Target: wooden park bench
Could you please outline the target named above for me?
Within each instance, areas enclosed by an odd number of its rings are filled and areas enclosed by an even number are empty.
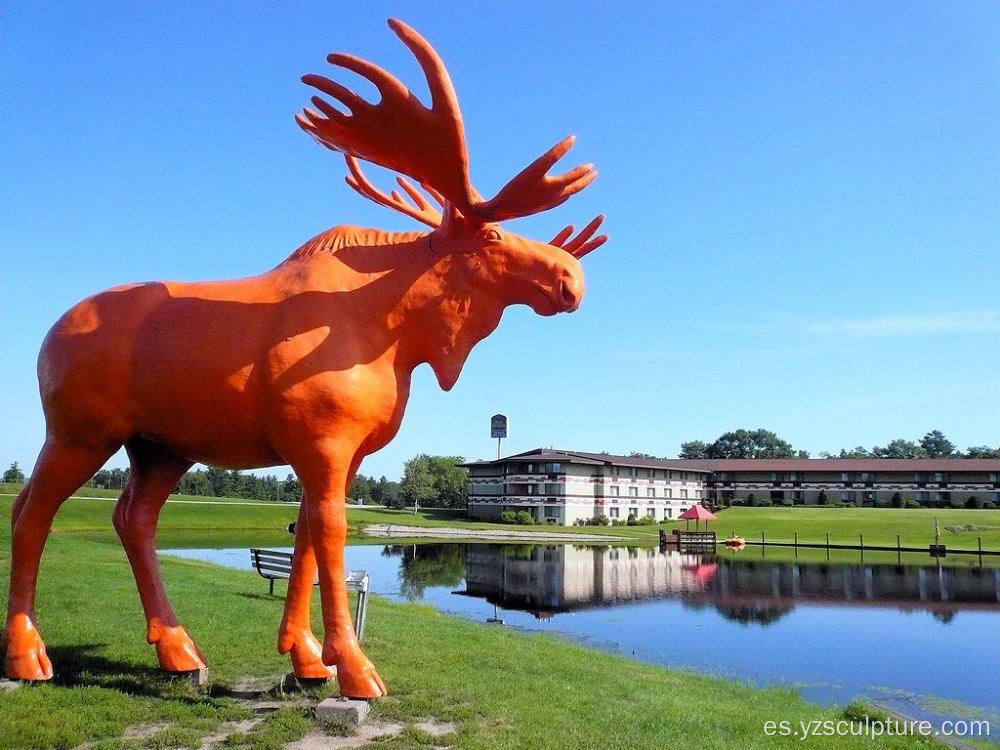
[[[273,550],[250,548],[251,562],[258,574],[269,581],[269,594],[274,595],[274,580],[291,578],[292,554]],[[357,603],[354,621],[356,635],[359,641],[363,639],[367,610],[367,601],[370,583],[369,574],[364,570],[350,570],[346,580],[347,589],[357,591]],[[313,585],[318,585],[318,571],[313,580]]]

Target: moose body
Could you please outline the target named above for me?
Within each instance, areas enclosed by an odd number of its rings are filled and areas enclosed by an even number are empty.
[[[415,367],[428,362],[444,390],[453,387],[473,346],[496,329],[506,306],[524,303],[543,316],[577,309],[584,290],[579,258],[605,241],[593,236],[601,217],[571,239],[572,226],[545,244],[504,232],[495,221],[551,208],[587,185],[596,174],[588,165],[554,178],[545,173],[572,143],[565,140],[519,174],[492,201],[484,201],[469,184],[457,104],[443,65],[428,44],[403,23],[389,23],[422,64],[435,105],[425,110],[399,82],[371,64],[343,54],[329,60],[371,78],[384,97],[372,106],[333,82],[313,75],[303,79],[352,108],[348,118],[314,97],[326,118],[308,109],[298,123],[323,144],[344,153],[351,173],[348,183],[361,194],[430,225],[433,231],[398,233],[338,226],[311,239],[270,272],[244,279],[198,283],[157,282],[120,286],[84,300],[59,319],[42,346],[37,370],[46,422],[46,440],[29,481],[13,505],[11,586],[4,640],[6,675],[17,679],[48,680],[53,671],[35,623],[34,599],[39,560],[53,516],[61,503],[123,445],[130,458],[131,476],[112,517],[134,572],[147,621],[147,635],[164,670],[179,672],[205,668],[204,658],[171,610],[155,560],[155,521],[171,489],[195,462],[230,468],[256,468],[289,463],[303,483],[292,570],[278,642],[300,678],[338,678],[341,694],[370,699],[385,694],[385,685],[358,645],[351,623],[344,578],[345,494],[363,458],[387,444],[399,429]],[[359,157],[415,177],[441,206],[437,210],[407,181],[398,182],[413,202],[376,190],[360,172]],[[318,568],[325,635],[322,647],[311,630],[308,603]],[[439,152],[428,161],[427,139]]]

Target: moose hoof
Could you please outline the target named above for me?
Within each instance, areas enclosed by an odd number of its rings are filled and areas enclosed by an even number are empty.
[[[53,675],[51,662],[47,656],[44,643],[34,624],[26,614],[17,614],[9,621],[3,638],[6,644],[5,673],[8,678],[29,681],[42,681],[51,679]]]
[[[385,684],[371,663],[356,645],[352,648],[347,648],[339,652],[344,655],[336,661],[337,678],[341,696],[350,698],[367,699],[374,699],[387,695],[387,690]],[[335,649],[330,648],[323,651],[332,650],[337,653]]]
[[[315,680],[327,680],[336,676],[337,672],[335,667],[328,666],[321,661],[320,654],[321,650],[317,642],[314,648],[297,644],[292,647],[290,654],[294,674],[298,679]]]
[[[165,627],[161,626],[155,629],[151,628],[150,641],[155,644],[159,665],[164,671],[173,672],[197,672],[207,668],[203,656],[183,627],[179,626]]]

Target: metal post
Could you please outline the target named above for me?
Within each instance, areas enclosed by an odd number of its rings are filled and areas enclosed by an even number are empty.
[[[897,564],[901,564],[901,544],[900,535],[898,534],[896,535],[897,547]]]
[[[864,553],[863,534],[859,534],[860,542],[860,546],[861,560],[863,563],[864,559]]]
[[[978,553],[980,568],[983,564],[982,541],[981,537],[978,537]]]
[[[798,549],[798,545],[797,532],[794,532],[794,555],[797,559]]]
[[[828,531],[826,534],[826,554],[828,561],[830,558],[830,536]]]

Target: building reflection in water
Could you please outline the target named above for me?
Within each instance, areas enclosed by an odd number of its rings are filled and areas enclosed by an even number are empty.
[[[960,610],[1000,610],[1000,569],[940,567],[936,565],[846,564],[809,561],[772,561],[706,554],[685,554],[657,548],[556,545],[437,544],[385,547],[384,554],[401,556],[400,579],[403,594],[418,599],[425,586],[466,587],[454,593],[483,599],[499,608],[526,611],[543,620],[561,612],[676,598],[692,607],[714,606],[725,618],[742,623],[770,624],[799,604],[885,607],[908,611],[927,611],[946,623]]]

